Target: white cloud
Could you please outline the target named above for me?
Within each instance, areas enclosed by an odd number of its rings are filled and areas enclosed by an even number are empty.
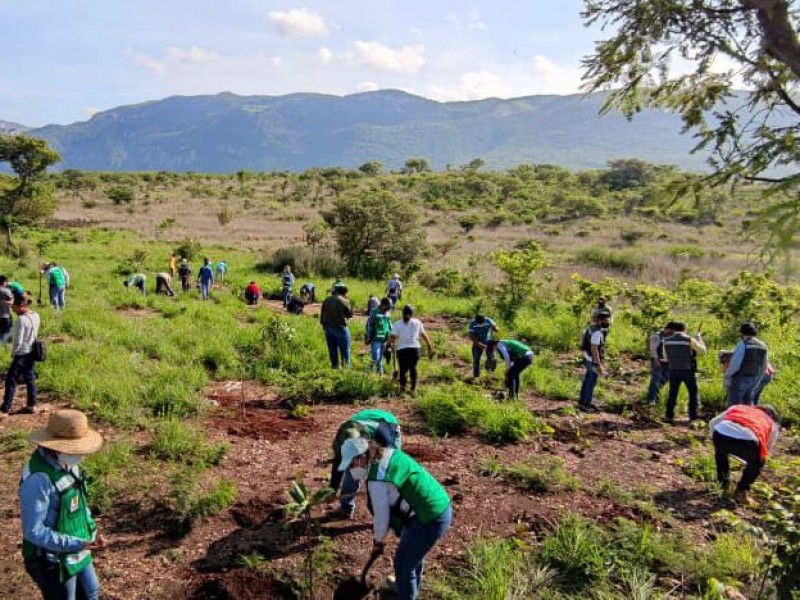
[[[380,89],[380,87],[377,83],[368,81],[366,82],[359,83],[357,87],[358,91],[363,92],[369,92],[376,91]]]
[[[479,14],[477,11],[473,11],[470,15],[468,27],[473,30],[485,30],[486,26],[485,22],[481,19]]]
[[[325,47],[320,47],[316,53],[317,59],[321,65],[326,65],[332,61],[333,57],[333,53],[329,48]]]
[[[304,7],[285,11],[270,11],[268,14],[269,20],[273,22],[282,34],[291,37],[306,37],[321,36],[325,35],[329,32],[329,28],[322,16],[319,13],[313,12]]]
[[[406,46],[396,50],[375,41],[355,41],[354,45],[359,62],[382,70],[394,71],[406,73],[417,73],[425,64],[425,47],[421,44]]]
[[[176,46],[169,46],[161,58],[129,49],[125,49],[125,55],[130,61],[151,71],[160,76],[164,76],[170,71],[186,65],[209,63],[219,58],[217,54],[194,45],[186,49]]]
[[[434,98],[445,101],[482,99],[488,97],[508,97],[515,94],[503,78],[499,74],[485,70],[468,72],[461,75],[455,85],[431,85],[431,94]]]
[[[569,69],[557,64],[547,57],[543,55],[535,55],[532,60],[532,64],[534,81],[534,88],[537,93],[554,94],[567,94],[576,93],[580,86],[581,80],[581,74],[577,67]]]

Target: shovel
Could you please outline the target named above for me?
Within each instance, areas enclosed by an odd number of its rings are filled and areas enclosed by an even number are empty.
[[[348,578],[339,585],[335,591],[333,597],[334,600],[360,600],[368,595],[370,590],[366,580],[367,575],[370,569],[381,554],[373,553],[370,556],[362,571],[360,579],[353,577]]]

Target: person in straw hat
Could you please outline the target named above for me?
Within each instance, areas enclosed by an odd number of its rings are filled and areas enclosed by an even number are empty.
[[[98,533],[87,503],[86,484],[77,466],[84,456],[97,452],[103,444],[102,436],[88,426],[87,416],[76,410],[59,410],[50,415],[47,427],[32,433],[28,439],[37,447],[23,469],[19,490],[23,541],[22,547],[25,569],[39,588],[45,600],[74,600],[79,597],[94,600],[100,599],[100,586],[92,564],[91,550],[105,548],[105,541]]]

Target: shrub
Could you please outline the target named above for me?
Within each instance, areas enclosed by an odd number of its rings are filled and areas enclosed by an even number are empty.
[[[200,253],[201,247],[200,242],[186,238],[174,249],[175,254],[179,257],[187,259],[189,261],[193,260]]]
[[[211,443],[205,442],[200,432],[193,427],[177,419],[168,419],[156,425],[151,448],[156,457],[162,460],[167,460],[203,466],[219,464],[229,449],[227,442]]]
[[[560,574],[559,581],[564,589],[571,592],[579,592],[589,586],[603,581],[608,575],[610,556],[610,548],[602,530],[576,513],[562,518],[543,541],[539,549],[538,560],[543,564],[550,566]]]
[[[270,273],[278,273],[286,264],[290,265],[296,276],[306,276],[314,274],[326,277],[334,277],[344,272],[344,264],[330,249],[322,247],[313,249],[303,246],[289,246],[278,248],[265,254],[257,267],[260,271]]]
[[[545,493],[557,491],[574,491],[581,488],[580,480],[563,470],[564,460],[558,457],[545,456],[527,462],[515,463],[507,467],[493,463],[489,463],[482,468],[482,472],[492,476],[499,476],[507,480],[517,487],[535,493]]]
[[[698,481],[706,483],[711,483],[716,481],[716,465],[714,457],[710,454],[706,453],[700,453],[691,458],[681,466],[681,470],[690,477]]]
[[[228,207],[226,207],[217,212],[217,218],[219,225],[223,227],[231,222],[234,216],[233,210]]]
[[[31,431],[20,429],[15,429],[3,433],[0,437],[0,453],[5,454],[9,454],[25,450],[29,446],[28,437]]]
[[[622,272],[627,274],[636,273],[643,269],[645,262],[643,255],[632,250],[615,250],[599,247],[592,247],[581,250],[577,253],[576,257],[579,262],[593,266]]]
[[[698,246],[692,245],[674,245],[667,248],[667,255],[674,258],[693,260],[699,259],[704,257],[706,253],[704,249]]]
[[[135,196],[134,190],[126,186],[114,186],[106,190],[106,196],[116,205],[125,204],[129,204],[134,200]]]
[[[234,502],[237,494],[237,487],[233,481],[222,478],[211,483],[205,492],[201,489],[197,472],[191,468],[179,468],[170,477],[170,491],[167,496],[167,504],[172,513],[176,528],[181,532],[188,532],[198,519],[216,515]]]

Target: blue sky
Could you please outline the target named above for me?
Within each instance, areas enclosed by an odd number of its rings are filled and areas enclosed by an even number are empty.
[[[295,92],[317,92],[341,95],[394,87],[439,100],[467,100],[493,96],[509,97],[533,94],[577,92],[580,81],[579,58],[591,51],[596,33],[585,29],[580,20],[581,0],[475,0],[407,0],[401,2],[354,0],[263,1],[253,0],[118,0],[67,2],[56,0],[0,0],[0,119],[35,126],[84,120],[99,110],[176,95],[212,94],[225,91],[243,94],[277,95]]]

